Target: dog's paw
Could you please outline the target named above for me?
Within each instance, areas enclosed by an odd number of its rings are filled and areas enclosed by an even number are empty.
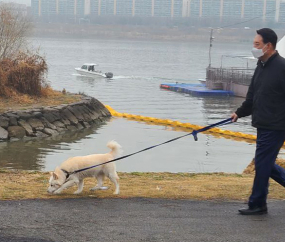
[[[52,193],[54,194],[60,194],[62,192],[59,190],[57,190]]]
[[[94,187],[89,190],[91,191],[102,190],[106,190],[110,187],[101,186],[103,187]]]
[[[80,194],[82,191],[83,190],[79,191],[81,190],[78,190],[73,193],[75,194]]]
[[[115,195],[119,195],[119,192],[114,191],[116,192],[112,193]]]

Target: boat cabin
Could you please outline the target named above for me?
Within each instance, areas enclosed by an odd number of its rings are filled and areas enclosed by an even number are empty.
[[[95,69],[95,66],[98,66],[98,64],[90,63],[86,63],[80,68],[83,70],[89,71],[93,71],[94,73]]]

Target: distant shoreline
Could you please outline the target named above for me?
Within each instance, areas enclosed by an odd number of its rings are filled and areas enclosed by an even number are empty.
[[[123,25],[77,25],[71,24],[37,23],[33,32],[33,37],[38,37],[49,38],[53,37],[60,38],[74,38],[111,39],[145,40],[160,41],[201,41],[205,42],[209,41],[210,35],[210,28],[180,27],[163,27]],[[255,29],[244,29],[232,29],[214,30],[214,37],[221,42],[251,42],[255,33]]]

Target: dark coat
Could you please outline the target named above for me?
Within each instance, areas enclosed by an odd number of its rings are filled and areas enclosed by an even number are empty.
[[[237,109],[236,113],[239,118],[245,116],[252,115],[252,125],[257,128],[260,128],[272,130],[285,130],[285,59],[276,52],[276,53],[269,58],[264,64],[259,60],[250,84],[246,99],[242,104],[240,108]]]

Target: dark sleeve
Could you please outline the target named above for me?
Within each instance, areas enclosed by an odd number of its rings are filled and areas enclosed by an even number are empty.
[[[252,113],[253,99],[253,95],[254,89],[253,80],[255,75],[253,75],[246,97],[245,101],[242,104],[235,112],[239,118],[251,115]]]
[[[282,87],[284,94],[285,92],[285,68],[283,68],[282,75],[283,76],[282,81]]]

